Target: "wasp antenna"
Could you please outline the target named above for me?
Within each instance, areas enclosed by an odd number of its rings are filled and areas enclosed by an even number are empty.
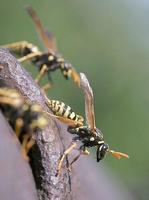
[[[75,83],[80,87],[80,76],[73,67],[72,70],[72,77]]]
[[[112,154],[112,156],[118,159],[121,159],[122,157],[125,158],[129,158],[129,155],[121,152],[118,152],[111,150],[108,151]]]

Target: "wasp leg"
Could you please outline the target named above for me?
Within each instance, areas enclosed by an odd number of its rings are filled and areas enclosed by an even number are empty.
[[[29,138],[30,140],[30,135],[29,134],[25,134],[23,138],[22,147],[22,152],[23,158],[27,161],[29,161],[29,158],[27,154],[28,152],[27,153],[26,148]]]
[[[79,149],[79,153],[71,162],[68,168],[70,172],[72,168],[72,164],[78,160],[81,155],[89,155],[90,153],[87,149],[86,150],[84,146],[81,146]]]
[[[47,69],[47,65],[44,64],[39,72],[38,76],[36,77],[35,82],[38,83],[40,81],[47,71],[48,67]]]
[[[33,60],[31,59],[37,56],[40,56],[41,54],[41,52],[39,51],[35,52],[34,52],[22,57],[23,58],[18,59],[19,62],[23,62],[29,60]]]
[[[22,118],[18,118],[16,121],[15,126],[15,132],[17,137],[19,138],[21,131],[22,128],[24,123]]]
[[[35,140],[32,138],[30,138],[28,142],[26,144],[25,151],[26,149],[26,154],[28,154],[28,153],[32,147],[35,143]]]
[[[45,84],[42,88],[42,90],[46,93],[48,90],[49,89],[52,87],[52,84],[49,83]]]
[[[70,146],[65,150],[58,164],[58,168],[57,171],[56,176],[60,175],[62,167],[62,164],[66,156],[76,147],[77,143],[76,142],[72,142]]]
[[[26,41],[21,41],[17,42],[5,45],[3,47],[14,50],[17,50],[24,49],[26,46],[27,48],[30,43]]]

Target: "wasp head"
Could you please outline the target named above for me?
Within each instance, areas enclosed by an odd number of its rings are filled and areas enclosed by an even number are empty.
[[[97,154],[96,152],[97,158],[97,162],[98,162],[104,158],[106,154],[109,150],[109,145],[105,143],[101,143],[103,144],[98,145],[97,150]]]

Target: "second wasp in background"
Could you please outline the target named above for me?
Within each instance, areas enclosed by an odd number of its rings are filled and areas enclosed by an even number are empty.
[[[43,114],[42,109],[40,105],[36,103],[33,103],[25,102],[24,98],[21,95],[17,90],[7,87],[4,87],[0,88],[0,109],[10,125],[21,143],[22,147],[22,149],[23,157],[28,160],[28,156],[27,155],[32,146],[34,145],[35,141],[33,138],[34,134],[34,132],[37,128],[40,129],[44,128],[48,124],[49,120],[48,116],[44,113]]]
[[[40,36],[47,50],[46,52],[41,52],[38,48],[38,47],[33,44],[26,41],[21,41],[6,45],[4,47],[8,48],[14,52],[17,53],[23,57],[18,60],[21,62],[28,60],[29,61],[38,68],[39,72],[39,73],[35,80],[38,84],[42,78],[47,74],[49,79],[50,83],[46,84],[43,88],[46,90],[51,87],[52,80],[51,77],[51,72],[60,69],[65,79],[67,79],[72,78],[75,83],[79,86],[80,86],[80,79],[79,75],[73,66],[68,62],[59,54],[57,53],[56,42],[54,35],[43,28],[42,24],[37,14],[34,9],[30,6],[27,6],[26,9],[28,13],[33,21],[35,25],[36,29]]]

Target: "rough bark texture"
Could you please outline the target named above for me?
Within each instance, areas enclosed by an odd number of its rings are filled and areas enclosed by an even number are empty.
[[[71,195],[69,189],[69,182],[68,173],[62,175],[57,177],[55,177],[57,166],[58,160],[63,149],[61,143],[59,139],[59,130],[57,127],[57,123],[51,119],[49,124],[47,128],[42,131],[37,131],[35,136],[37,145],[33,150],[31,162],[34,173],[35,180],[38,191],[39,199],[46,199],[44,200],[51,199],[71,199]],[[44,96],[38,85],[34,81],[30,75],[26,71],[8,51],[4,49],[0,49],[0,62],[1,68],[0,75],[0,79],[5,81],[8,86],[15,88],[28,100],[32,102],[38,102],[42,106],[45,111],[48,109],[45,104]]]
[[[126,193],[119,185],[114,182],[114,178],[110,176],[101,168],[97,168],[88,157],[80,159],[74,165],[72,170],[71,175],[65,167],[63,170],[61,176],[55,177],[59,157],[67,146],[70,144],[71,139],[71,135],[66,131],[66,127],[56,120],[55,119],[51,119],[48,127],[41,131],[37,131],[35,137],[36,141],[36,145],[33,149],[31,153],[31,165],[36,185],[38,192],[38,196],[40,200],[71,200],[69,199],[78,200],[89,200],[91,199],[98,200],[102,199],[107,200],[122,200],[126,199],[133,200],[127,191]],[[45,106],[44,96],[38,85],[34,81],[32,78],[26,71],[9,52],[5,49],[0,49],[0,79],[6,82],[8,86],[15,88],[28,100],[32,102],[38,102],[43,108],[46,112],[48,109],[46,105]]]

